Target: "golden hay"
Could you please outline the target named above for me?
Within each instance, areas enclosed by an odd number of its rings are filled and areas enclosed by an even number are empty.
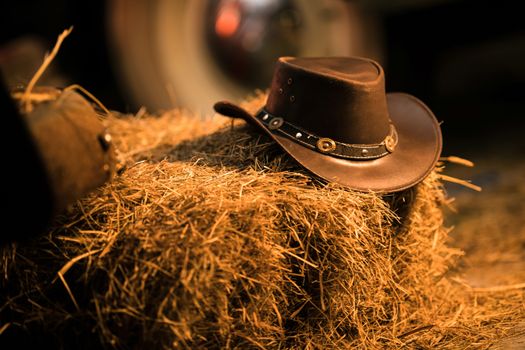
[[[513,308],[521,302],[521,290],[505,294],[505,299],[471,293],[451,269],[462,252],[447,245],[449,231],[443,224],[442,206],[447,202],[436,172],[415,188],[393,195],[353,192],[312,178],[279,150],[269,139],[244,126],[220,118],[201,122],[185,112],[175,111],[157,117],[109,119],[108,123],[124,166],[114,181],[81,202],[58,220],[49,235],[33,242],[2,249],[0,331],[1,337],[27,344],[48,343],[69,348],[206,348],[314,349],[347,348],[485,348],[515,323]],[[259,96],[246,105],[253,110],[264,96]]]

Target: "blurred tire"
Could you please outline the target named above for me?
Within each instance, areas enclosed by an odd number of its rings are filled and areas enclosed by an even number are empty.
[[[109,26],[114,58],[123,83],[138,107],[144,105],[152,110],[167,109],[175,105],[185,107],[198,112],[209,113],[214,102],[220,99],[239,99],[250,93],[254,87],[264,88],[271,77],[271,69],[262,69],[271,66],[278,56],[285,55],[287,50],[279,50],[271,47],[272,40],[276,41],[280,38],[266,38],[265,47],[273,52],[249,70],[262,76],[251,79],[260,85],[251,84],[235,77],[219,63],[219,58],[210,45],[209,21],[214,21],[212,8],[222,5],[219,0],[178,0],[113,0],[109,6]],[[271,4],[288,2],[299,18],[300,23],[293,53],[299,56],[334,56],[357,55],[378,58],[379,38],[369,35],[370,23],[354,4],[342,0],[267,0],[256,2]],[[221,0],[249,3],[256,3],[249,0]],[[231,57],[246,54],[232,50]],[[261,54],[254,51],[252,59],[258,59]]]

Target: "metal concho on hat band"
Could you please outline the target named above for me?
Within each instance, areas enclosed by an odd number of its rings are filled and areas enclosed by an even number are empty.
[[[398,138],[395,128],[391,123],[390,128],[390,132],[381,143],[373,144],[348,144],[332,140],[332,139],[315,135],[304,130],[284,120],[283,118],[275,116],[263,109],[256,114],[256,118],[260,121],[273,133],[280,133],[300,144],[325,154],[347,159],[366,160],[380,158],[393,152],[397,144]]]

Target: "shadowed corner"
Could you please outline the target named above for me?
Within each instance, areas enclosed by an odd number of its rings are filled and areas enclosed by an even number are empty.
[[[0,112],[3,117],[3,130],[9,130],[9,135],[4,135],[0,142],[3,153],[3,160],[4,166],[1,172],[1,180],[2,186],[1,191],[4,202],[9,204],[4,206],[1,212],[2,222],[9,223],[10,229],[4,231],[0,237],[0,242],[5,243],[17,240],[25,240],[43,233],[47,227],[55,211],[55,205],[52,194],[51,186],[43,163],[26,123],[20,114],[14,102],[9,95],[2,80],[0,90]]]

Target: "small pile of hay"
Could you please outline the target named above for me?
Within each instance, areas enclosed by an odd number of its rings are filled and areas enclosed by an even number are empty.
[[[3,248],[2,255],[0,327],[3,338],[30,345],[45,343],[67,348],[245,348],[282,349],[419,347],[463,348],[485,346],[510,325],[514,315],[498,311],[498,302],[470,294],[450,271],[461,251],[447,246],[448,229],[444,227],[441,206],[447,202],[436,172],[415,188],[391,195],[355,192],[316,180],[285,156],[270,140],[238,122],[234,124],[222,118],[204,122],[177,110],[159,117],[109,119],[108,123],[123,167],[114,181],[80,202],[58,221],[49,235],[29,244]],[[263,97],[259,96],[245,107],[253,109]]]

